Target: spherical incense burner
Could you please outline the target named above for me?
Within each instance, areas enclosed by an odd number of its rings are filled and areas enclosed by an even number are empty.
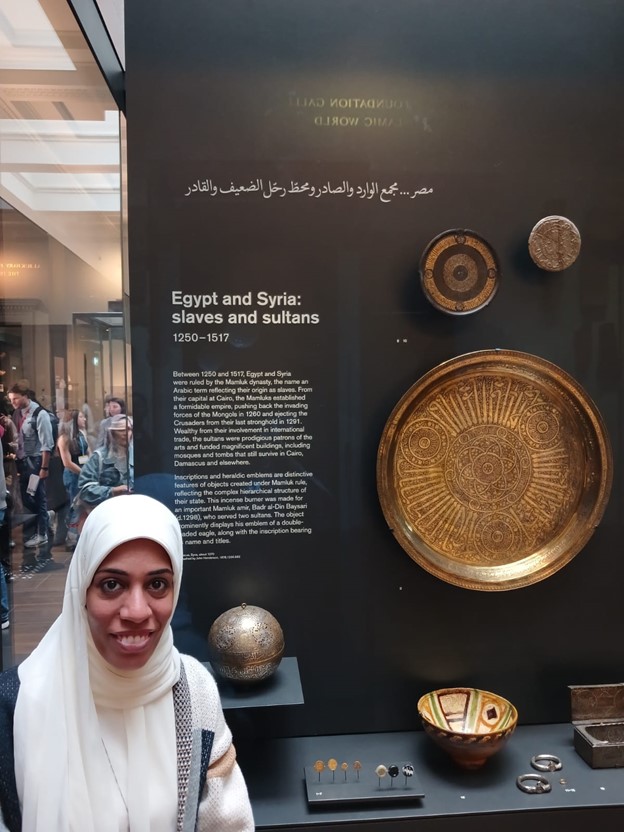
[[[284,650],[284,637],[281,627],[275,617],[263,608],[243,603],[239,606],[228,610],[219,616],[211,626],[208,637],[212,663],[215,672],[225,679],[238,684],[251,684],[260,682],[270,677],[280,664]]]

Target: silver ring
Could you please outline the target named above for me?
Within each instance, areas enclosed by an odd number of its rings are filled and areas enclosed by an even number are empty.
[[[541,754],[531,757],[531,766],[535,769],[539,771],[549,772],[561,770],[562,768],[562,763],[559,757],[555,755],[545,754]]]
[[[530,773],[518,776],[516,783],[517,787],[524,792],[532,794],[538,793],[539,794],[551,791],[551,786],[548,780],[542,775]],[[536,785],[524,785],[529,782],[534,782]]]

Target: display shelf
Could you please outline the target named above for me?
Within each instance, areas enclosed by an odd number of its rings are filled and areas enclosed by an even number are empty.
[[[320,772],[312,766],[305,766],[305,780],[308,805],[314,808],[332,805],[351,805],[359,803],[382,803],[386,804],[418,800],[425,796],[418,779],[413,773],[408,777],[400,774],[402,768],[405,764],[402,760],[396,767],[400,773],[391,778],[389,771],[381,777],[369,767],[362,775],[345,761],[349,769],[330,770],[326,769]]]
[[[562,812],[558,820],[573,818],[585,818],[588,809],[590,821],[604,832],[624,828],[624,769],[593,770],[574,752],[572,724],[520,726],[505,748],[477,771],[463,771],[422,732],[304,737],[236,743],[239,757],[249,788],[258,830],[331,828],[350,823],[349,830],[453,829],[464,830],[489,829],[520,829],[530,823],[530,830],[553,828],[552,811]],[[391,805],[366,805],[309,807],[306,797],[304,767],[329,758],[350,761],[360,759],[363,771],[372,771],[381,763],[388,765],[398,760],[411,760],[425,796],[422,800]],[[541,753],[556,754],[563,761],[562,771],[546,774],[552,785],[552,792],[543,794],[525,794],[516,787],[516,778],[521,774],[533,772],[530,763],[531,757]],[[501,815],[505,815],[504,827],[500,825]]]
[[[223,709],[250,708],[295,705],[303,704],[304,700],[297,659],[296,657],[284,657],[274,674],[265,681],[250,686],[237,686],[218,676],[208,661],[202,663],[216,679],[222,703]]]

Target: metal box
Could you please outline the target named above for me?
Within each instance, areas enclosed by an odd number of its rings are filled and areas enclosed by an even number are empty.
[[[600,685],[569,685],[571,693],[571,711],[574,728],[574,744],[576,752],[593,768],[603,768],[624,767],[624,683]]]

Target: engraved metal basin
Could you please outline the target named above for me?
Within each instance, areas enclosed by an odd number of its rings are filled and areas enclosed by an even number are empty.
[[[576,381],[559,367],[539,357],[511,350],[487,350],[459,356],[436,367],[414,384],[396,405],[385,426],[378,451],[377,476],[379,498],[388,525],[403,548],[420,566],[449,583],[476,590],[510,590],[546,579],[572,559],[589,540],[606,507],[612,482],[612,455],[606,428],[593,401]]]

